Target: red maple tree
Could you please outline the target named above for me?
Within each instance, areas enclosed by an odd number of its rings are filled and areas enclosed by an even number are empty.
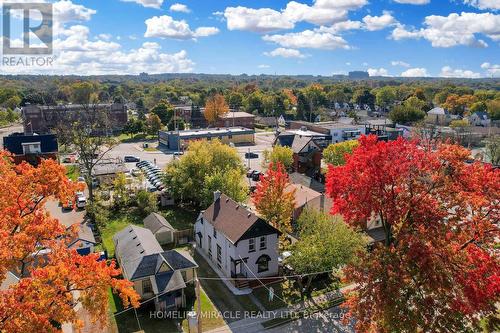
[[[110,287],[121,296],[124,305],[138,305],[138,296],[132,288],[131,282],[119,278],[121,272],[113,262],[98,261],[98,254],[80,256],[75,249],[69,249],[68,244],[77,231],[77,227],[67,228],[49,215],[44,208],[46,201],[51,198],[64,202],[73,197],[78,185],[68,181],[63,167],[53,160],[43,160],[37,168],[25,163],[15,166],[8,153],[0,150],[0,282],[5,282],[7,277],[16,277],[8,288],[0,291],[0,332],[58,332],[62,323],[73,323],[77,327],[81,325],[74,308],[80,303],[97,323],[106,324],[108,317],[108,302],[107,295]]]
[[[291,189],[288,175],[282,163],[278,162],[276,164],[270,163],[267,172],[261,176],[260,180],[252,197],[252,201],[258,213],[269,223],[279,230],[283,232],[291,231],[291,222],[293,211],[295,207],[295,189]]]
[[[400,139],[390,142],[379,142],[375,136],[360,138],[360,146],[348,157],[345,166],[330,166],[327,177],[327,192],[333,200],[332,214],[341,214],[350,226],[366,229],[368,220],[379,220],[385,234],[385,242],[377,245],[357,262],[346,269],[346,279],[357,286],[348,297],[347,307],[356,320],[357,329],[361,332],[466,332],[482,317],[495,313],[500,291],[500,266],[494,245],[499,236],[500,172],[483,163],[466,163],[471,152],[461,147],[447,144],[440,144],[432,150],[423,149],[417,142]]]

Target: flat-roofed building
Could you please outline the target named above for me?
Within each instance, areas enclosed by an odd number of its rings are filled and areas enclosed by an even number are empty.
[[[223,143],[227,144],[231,143],[236,144],[254,144],[255,140],[255,130],[242,127],[230,127],[228,128],[216,128],[198,129],[179,131],[159,131],[159,143],[167,147],[172,150],[182,150],[186,149],[190,141],[219,139]]]

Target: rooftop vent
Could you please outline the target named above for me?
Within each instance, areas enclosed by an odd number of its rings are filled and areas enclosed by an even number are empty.
[[[251,213],[248,213],[247,217],[250,218],[251,217]]]

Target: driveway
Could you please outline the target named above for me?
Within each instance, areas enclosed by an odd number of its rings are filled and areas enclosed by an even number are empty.
[[[49,199],[46,204],[45,207],[52,217],[57,218],[64,226],[68,227],[76,223],[80,223],[83,221],[85,214],[85,210],[63,210],[58,201],[53,199]]]

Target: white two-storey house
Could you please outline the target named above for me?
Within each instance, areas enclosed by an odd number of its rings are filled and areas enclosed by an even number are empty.
[[[236,281],[246,278],[251,279],[278,276],[278,241],[280,232],[275,228],[240,204],[218,191],[214,193],[214,203],[200,214],[195,225],[195,236],[198,250],[209,258],[209,262],[222,277],[241,278],[235,280],[235,285],[242,288],[247,286]]]

